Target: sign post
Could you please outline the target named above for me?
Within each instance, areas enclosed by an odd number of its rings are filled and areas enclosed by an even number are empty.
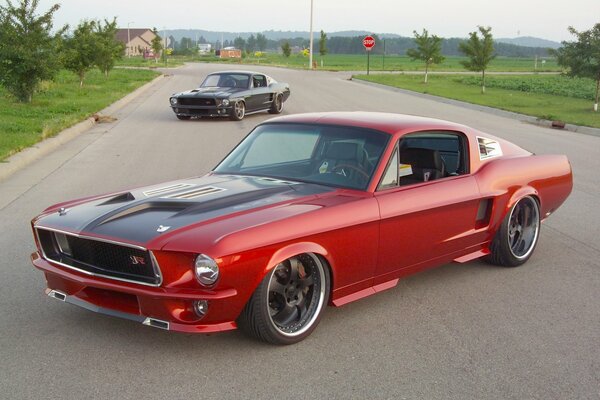
[[[367,52],[367,75],[369,75],[370,65],[370,53],[372,49],[375,45],[375,41],[373,37],[371,36],[366,36],[363,40],[363,45],[365,48]]]

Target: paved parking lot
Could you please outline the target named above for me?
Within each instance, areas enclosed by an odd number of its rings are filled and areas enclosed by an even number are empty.
[[[542,227],[540,243],[527,265],[514,269],[495,268],[481,262],[452,264],[402,280],[396,288],[340,308],[328,308],[317,330],[305,341],[293,346],[275,347],[252,341],[236,331],[209,337],[171,333],[90,312],[52,300],[43,294],[45,283],[42,274],[31,266],[28,256],[35,249],[28,221],[48,205],[67,199],[202,174],[210,170],[253,126],[271,116],[265,113],[249,116],[239,123],[226,120],[177,121],[168,105],[169,94],[197,86],[207,72],[220,68],[206,63],[178,68],[114,115],[116,122],[100,124],[0,184],[0,282],[0,397],[14,399],[56,398],[67,399],[212,398],[333,399],[370,398],[411,399],[600,399],[600,137],[550,130],[510,119],[348,81],[347,74],[256,68],[291,85],[292,93],[283,113],[344,110],[399,112],[435,117],[463,123],[508,139],[537,154],[567,153],[574,169],[575,187],[570,199]]]

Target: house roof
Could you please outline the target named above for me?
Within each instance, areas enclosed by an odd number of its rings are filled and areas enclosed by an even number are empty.
[[[137,37],[139,37],[148,31],[152,31],[151,29],[147,28],[140,29],[136,28],[126,29],[127,28],[123,29],[118,29],[116,33],[116,38],[120,41],[126,44],[127,44],[128,40],[128,30],[129,32],[129,39],[132,40]]]

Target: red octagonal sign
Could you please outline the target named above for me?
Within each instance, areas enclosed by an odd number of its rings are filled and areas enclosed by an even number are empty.
[[[366,36],[363,40],[363,46],[367,49],[365,50],[370,51],[375,45],[375,41],[373,37],[371,36]]]

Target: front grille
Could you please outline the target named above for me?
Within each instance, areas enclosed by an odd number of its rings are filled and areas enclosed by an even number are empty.
[[[191,98],[181,97],[177,99],[179,105],[183,105],[202,106],[214,106],[215,104],[215,99],[207,98]]]
[[[161,281],[160,273],[151,256],[149,251],[139,248],[111,242],[94,239],[38,228],[37,233],[44,255],[48,260],[53,261],[62,265],[95,275],[121,280],[151,285],[159,285]]]

